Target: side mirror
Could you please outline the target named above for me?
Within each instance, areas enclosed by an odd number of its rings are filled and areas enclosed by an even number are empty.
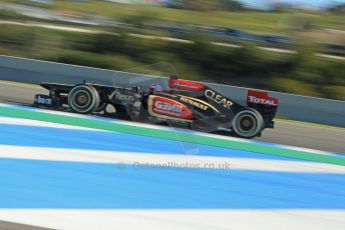
[[[133,89],[131,90],[138,92],[142,89],[141,88],[140,86],[135,86],[131,88]]]

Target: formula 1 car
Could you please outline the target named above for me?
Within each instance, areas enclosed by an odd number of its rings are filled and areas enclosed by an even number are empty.
[[[39,84],[49,91],[49,95],[45,95],[39,94],[35,96],[34,106],[56,109],[66,108],[74,112],[83,114],[100,113],[106,113],[116,118],[120,117],[136,121],[152,123],[167,123],[173,126],[191,128],[189,129],[212,132],[222,129],[230,129],[238,136],[246,138],[252,138],[256,136],[260,136],[264,128],[274,128],[273,119],[276,113],[278,105],[278,99],[269,96],[266,91],[248,90],[246,107],[237,103],[205,85],[200,83],[171,77],[168,84],[170,89],[165,90],[161,87],[151,86],[149,91],[143,92],[140,86],[129,88],[85,83],[73,85],[50,83]],[[107,112],[110,105],[114,108],[112,113]]]

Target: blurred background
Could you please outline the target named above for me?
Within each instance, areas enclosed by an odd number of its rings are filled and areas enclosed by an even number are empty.
[[[161,62],[169,63],[174,66],[181,77],[187,79],[198,80],[312,96],[341,100],[345,100],[345,0],[334,0],[330,1],[316,0],[155,0],[101,0],[97,1],[77,0],[72,1],[54,0],[0,0],[0,55],[7,55],[117,70],[144,70],[139,67]]]

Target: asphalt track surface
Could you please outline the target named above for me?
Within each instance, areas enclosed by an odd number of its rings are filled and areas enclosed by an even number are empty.
[[[10,222],[0,221],[0,230],[50,230],[47,228],[45,228],[33,226],[21,224],[14,223]]]
[[[282,120],[278,120],[274,129],[266,129],[261,137],[255,139],[259,141],[281,144],[327,151],[345,154],[345,129],[341,128],[322,126],[304,123],[298,123]],[[26,105],[30,105],[33,101],[35,93],[46,93],[47,91],[38,86],[5,82],[0,82],[0,101],[4,103],[17,103]]]
[[[341,153],[345,153],[345,129],[319,126],[289,122],[280,120],[276,122],[276,126],[274,130],[269,129],[265,130],[264,135],[256,140],[289,145],[329,151]],[[31,104],[36,93],[46,93],[46,91],[37,86],[8,83],[6,82],[0,82],[0,101],[6,103],[17,103],[25,105],[29,105]],[[9,230],[17,230],[21,229],[26,230],[43,230],[44,228],[8,222],[0,221],[0,230],[4,229]]]

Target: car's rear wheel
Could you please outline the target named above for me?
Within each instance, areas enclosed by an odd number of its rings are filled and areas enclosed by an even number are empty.
[[[94,112],[99,108],[100,104],[100,98],[99,94],[95,88],[91,86],[87,85],[77,85],[69,92],[68,99],[68,103],[71,109],[76,112],[79,113],[86,114]]]
[[[103,101],[102,100],[99,104],[98,108],[94,111],[97,113],[104,112],[104,111],[108,105],[108,104]]]
[[[232,121],[232,129],[235,134],[241,137],[248,138],[252,138],[260,134],[263,128],[264,124],[263,118],[262,117],[260,113],[253,109],[248,108],[243,110],[236,114]]]

